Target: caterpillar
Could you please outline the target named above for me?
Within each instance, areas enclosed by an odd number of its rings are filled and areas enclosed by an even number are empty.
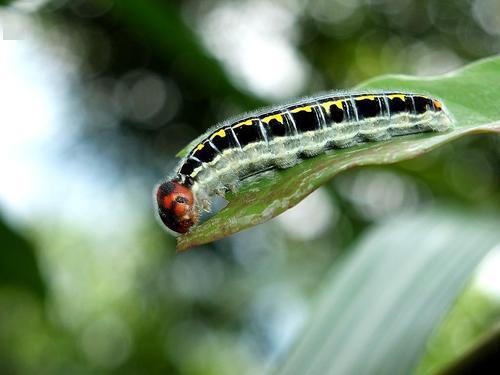
[[[160,219],[169,229],[183,234],[199,221],[201,211],[210,209],[210,202],[215,195],[224,195],[228,190],[235,191],[242,180],[273,168],[282,169],[291,167],[305,158],[313,157],[330,149],[350,147],[361,142],[385,140],[392,137],[430,131],[447,131],[453,124],[452,118],[440,100],[425,95],[400,92],[361,92],[346,94],[332,93],[301,100],[297,102],[257,111],[219,124],[200,137],[185,157],[180,161],[174,176],[160,183],[156,188],[156,199]]]

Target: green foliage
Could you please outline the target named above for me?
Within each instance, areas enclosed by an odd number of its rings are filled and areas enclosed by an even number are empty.
[[[0,219],[0,241],[1,245],[0,256],[0,286],[13,286],[26,288],[30,290],[40,297],[44,297],[46,293],[46,287],[41,277],[33,247],[30,243],[12,230]]]
[[[326,154],[307,160],[295,167],[284,171],[278,171],[272,176],[247,184],[236,195],[228,194],[229,205],[204,223],[178,238],[178,249],[183,250],[193,246],[213,241],[266,221],[295,205],[320,186],[342,171],[356,166],[393,163],[418,156],[465,135],[492,132],[500,132],[500,100],[496,93],[500,90],[500,58],[492,58],[475,63],[454,73],[428,79],[403,76],[386,76],[364,83],[358,88],[369,89],[393,89],[427,93],[442,98],[444,102],[456,120],[455,129],[444,134],[430,133],[392,139],[385,142],[368,143],[344,150],[335,150]]]
[[[201,44],[193,30],[186,25],[179,11],[178,7],[168,2],[160,2],[152,0],[120,0],[113,3],[112,13],[126,26],[128,31],[141,39],[145,38],[163,60],[169,62],[175,60],[179,74],[187,79],[206,95],[229,95],[236,101],[243,105],[259,105],[263,103],[251,96],[243,93],[232,84],[219,64]],[[103,0],[91,0],[99,6]]]
[[[353,248],[344,263],[325,280],[312,316],[296,346],[277,374],[408,374],[412,372],[424,350],[426,341],[464,286],[473,270],[488,252],[500,241],[499,217],[484,217],[479,213],[461,212],[440,207],[417,214],[406,214],[391,220],[379,226],[366,235],[358,245]]]

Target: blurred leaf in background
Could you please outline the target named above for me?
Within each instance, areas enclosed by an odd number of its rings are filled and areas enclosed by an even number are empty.
[[[424,350],[425,344],[436,324],[450,307],[469,279],[472,272],[488,252],[500,244],[499,217],[483,217],[481,213],[461,212],[440,207],[424,212],[397,217],[371,230],[351,252],[340,269],[336,268],[329,278],[323,282],[323,287],[315,311],[293,350],[278,373],[283,374],[343,374],[347,373],[364,374],[405,374],[413,372]]]
[[[0,256],[0,288],[11,287],[21,287],[30,291],[35,295],[43,299],[46,294],[46,288],[45,283],[41,275],[35,251],[32,244],[27,240],[19,235],[6,225],[4,221],[0,218],[0,241],[1,245]]]

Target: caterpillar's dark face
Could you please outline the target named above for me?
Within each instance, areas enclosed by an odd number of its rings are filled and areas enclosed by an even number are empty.
[[[179,233],[184,233],[188,231],[188,229],[198,221],[198,216],[194,209],[194,201],[191,189],[187,187],[175,180],[162,183],[158,188],[156,194],[159,215],[163,223],[170,229]]]

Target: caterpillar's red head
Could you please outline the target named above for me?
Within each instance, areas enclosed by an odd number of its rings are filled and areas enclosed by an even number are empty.
[[[156,194],[159,215],[163,223],[169,228],[179,233],[184,233],[188,231],[188,229],[198,221],[198,215],[194,207],[194,199],[191,189],[174,179],[170,181],[162,183],[158,188]]]

